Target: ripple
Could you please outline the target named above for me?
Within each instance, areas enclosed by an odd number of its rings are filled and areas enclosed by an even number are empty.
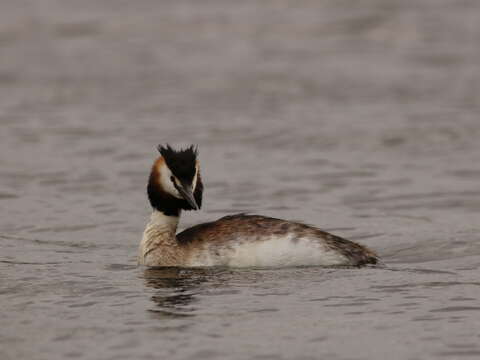
[[[441,320],[443,319],[438,317],[425,315],[426,316],[420,316],[414,317],[413,316],[412,321],[418,322],[433,321],[435,321]]]
[[[450,174],[452,174],[452,175],[463,179],[467,179],[478,180],[480,177],[480,170],[474,169],[465,169],[461,170],[451,171]]]
[[[440,352],[436,353],[437,356],[448,357],[448,358],[457,357],[464,357],[462,356],[469,357],[480,357],[480,350],[469,350],[467,351],[448,351]]]
[[[33,233],[52,232],[56,233],[65,232],[72,232],[85,230],[97,228],[99,226],[96,224],[79,224],[77,225],[64,225],[51,227],[43,228],[38,228],[31,231]]]
[[[480,286],[480,283],[476,282],[466,282],[444,281],[445,282],[439,281],[434,282],[410,283],[394,285],[376,285],[372,286],[373,289],[386,290],[404,290],[412,288],[416,288],[420,287],[427,288],[441,288],[446,287],[463,286],[467,285],[474,286]]]
[[[28,242],[41,245],[49,245],[69,247],[76,248],[94,248],[98,245],[91,243],[92,244],[81,242],[72,242],[60,240],[48,240],[32,238],[28,238],[24,237],[7,235],[0,235],[0,238],[11,240],[21,241]],[[31,232],[35,232],[32,229]]]
[[[186,313],[174,312],[166,310],[152,309],[148,309],[148,312],[155,315],[155,318],[162,319],[171,319],[186,318],[193,317],[196,315]]]
[[[329,296],[331,297],[317,298],[308,300],[311,301],[327,301],[334,300],[349,299],[353,299],[356,297],[352,296]]]
[[[364,302],[359,301],[359,302],[344,303],[338,304],[329,304],[323,305],[326,307],[336,307],[353,306],[364,306],[369,304],[369,302]]]
[[[97,302],[91,301],[92,302],[87,302],[79,304],[75,304],[69,305],[70,308],[87,307],[89,307],[97,304]]]
[[[201,350],[196,352],[195,352],[191,358],[194,359],[209,359],[216,358],[220,357],[225,358],[226,354],[218,351],[210,350]]]
[[[55,25],[55,32],[59,37],[66,38],[89,37],[96,35],[100,32],[101,28],[99,23],[91,21],[93,22],[75,22],[59,24]]]
[[[125,271],[134,270],[138,268],[136,265],[120,264],[109,264],[104,267],[106,270],[117,271]]]
[[[473,311],[480,311],[480,307],[474,306],[451,306],[447,307],[430,310],[430,312],[454,312]]]
[[[0,193],[0,200],[11,199],[19,198],[19,196],[15,194],[9,193]]]

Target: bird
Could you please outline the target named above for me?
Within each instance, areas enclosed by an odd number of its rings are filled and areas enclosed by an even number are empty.
[[[225,216],[215,221],[198,224],[177,234],[177,228],[182,211],[199,210],[202,205],[203,186],[198,158],[198,148],[193,145],[183,148],[175,149],[168,145],[158,145],[159,156],[154,162],[149,175],[147,189],[148,198],[153,210],[150,219],[145,228],[138,252],[138,264],[150,267],[208,267],[215,266],[238,267],[338,266],[350,266],[357,267],[377,264],[380,258],[375,252],[362,245],[324,231],[316,227],[299,222],[258,215],[243,213]]]

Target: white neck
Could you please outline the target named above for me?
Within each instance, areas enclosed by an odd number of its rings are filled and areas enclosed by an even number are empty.
[[[171,232],[175,233],[178,225],[179,220],[179,216],[168,216],[166,215],[162,212],[157,210],[153,210],[152,215],[151,213],[150,221],[148,226],[153,226],[157,228],[158,229],[164,229]]]
[[[138,262],[141,264],[145,264],[147,255],[155,250],[155,249],[167,246],[176,246],[176,238],[175,236],[179,220],[179,216],[168,216],[158,210],[154,210],[151,215],[150,220],[145,229],[142,240],[140,244]]]

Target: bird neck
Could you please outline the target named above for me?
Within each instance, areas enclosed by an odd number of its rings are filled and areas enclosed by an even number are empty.
[[[151,215],[150,220],[145,229],[139,249],[139,264],[146,264],[148,255],[156,250],[172,248],[176,247],[178,244],[176,238],[176,232],[179,220],[179,216],[173,216],[165,215],[162,211],[154,210]]]
[[[147,226],[150,226],[154,228],[158,231],[169,232],[175,234],[178,226],[180,215],[180,209],[178,215],[165,215],[165,213],[161,211],[154,209],[151,215],[149,223]]]

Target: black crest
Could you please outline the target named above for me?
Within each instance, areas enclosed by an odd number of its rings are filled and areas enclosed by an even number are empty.
[[[191,183],[194,177],[196,170],[197,148],[193,145],[185,149],[175,150],[167,144],[166,146],[159,145],[158,150],[164,159],[168,167],[172,172],[179,180]]]

